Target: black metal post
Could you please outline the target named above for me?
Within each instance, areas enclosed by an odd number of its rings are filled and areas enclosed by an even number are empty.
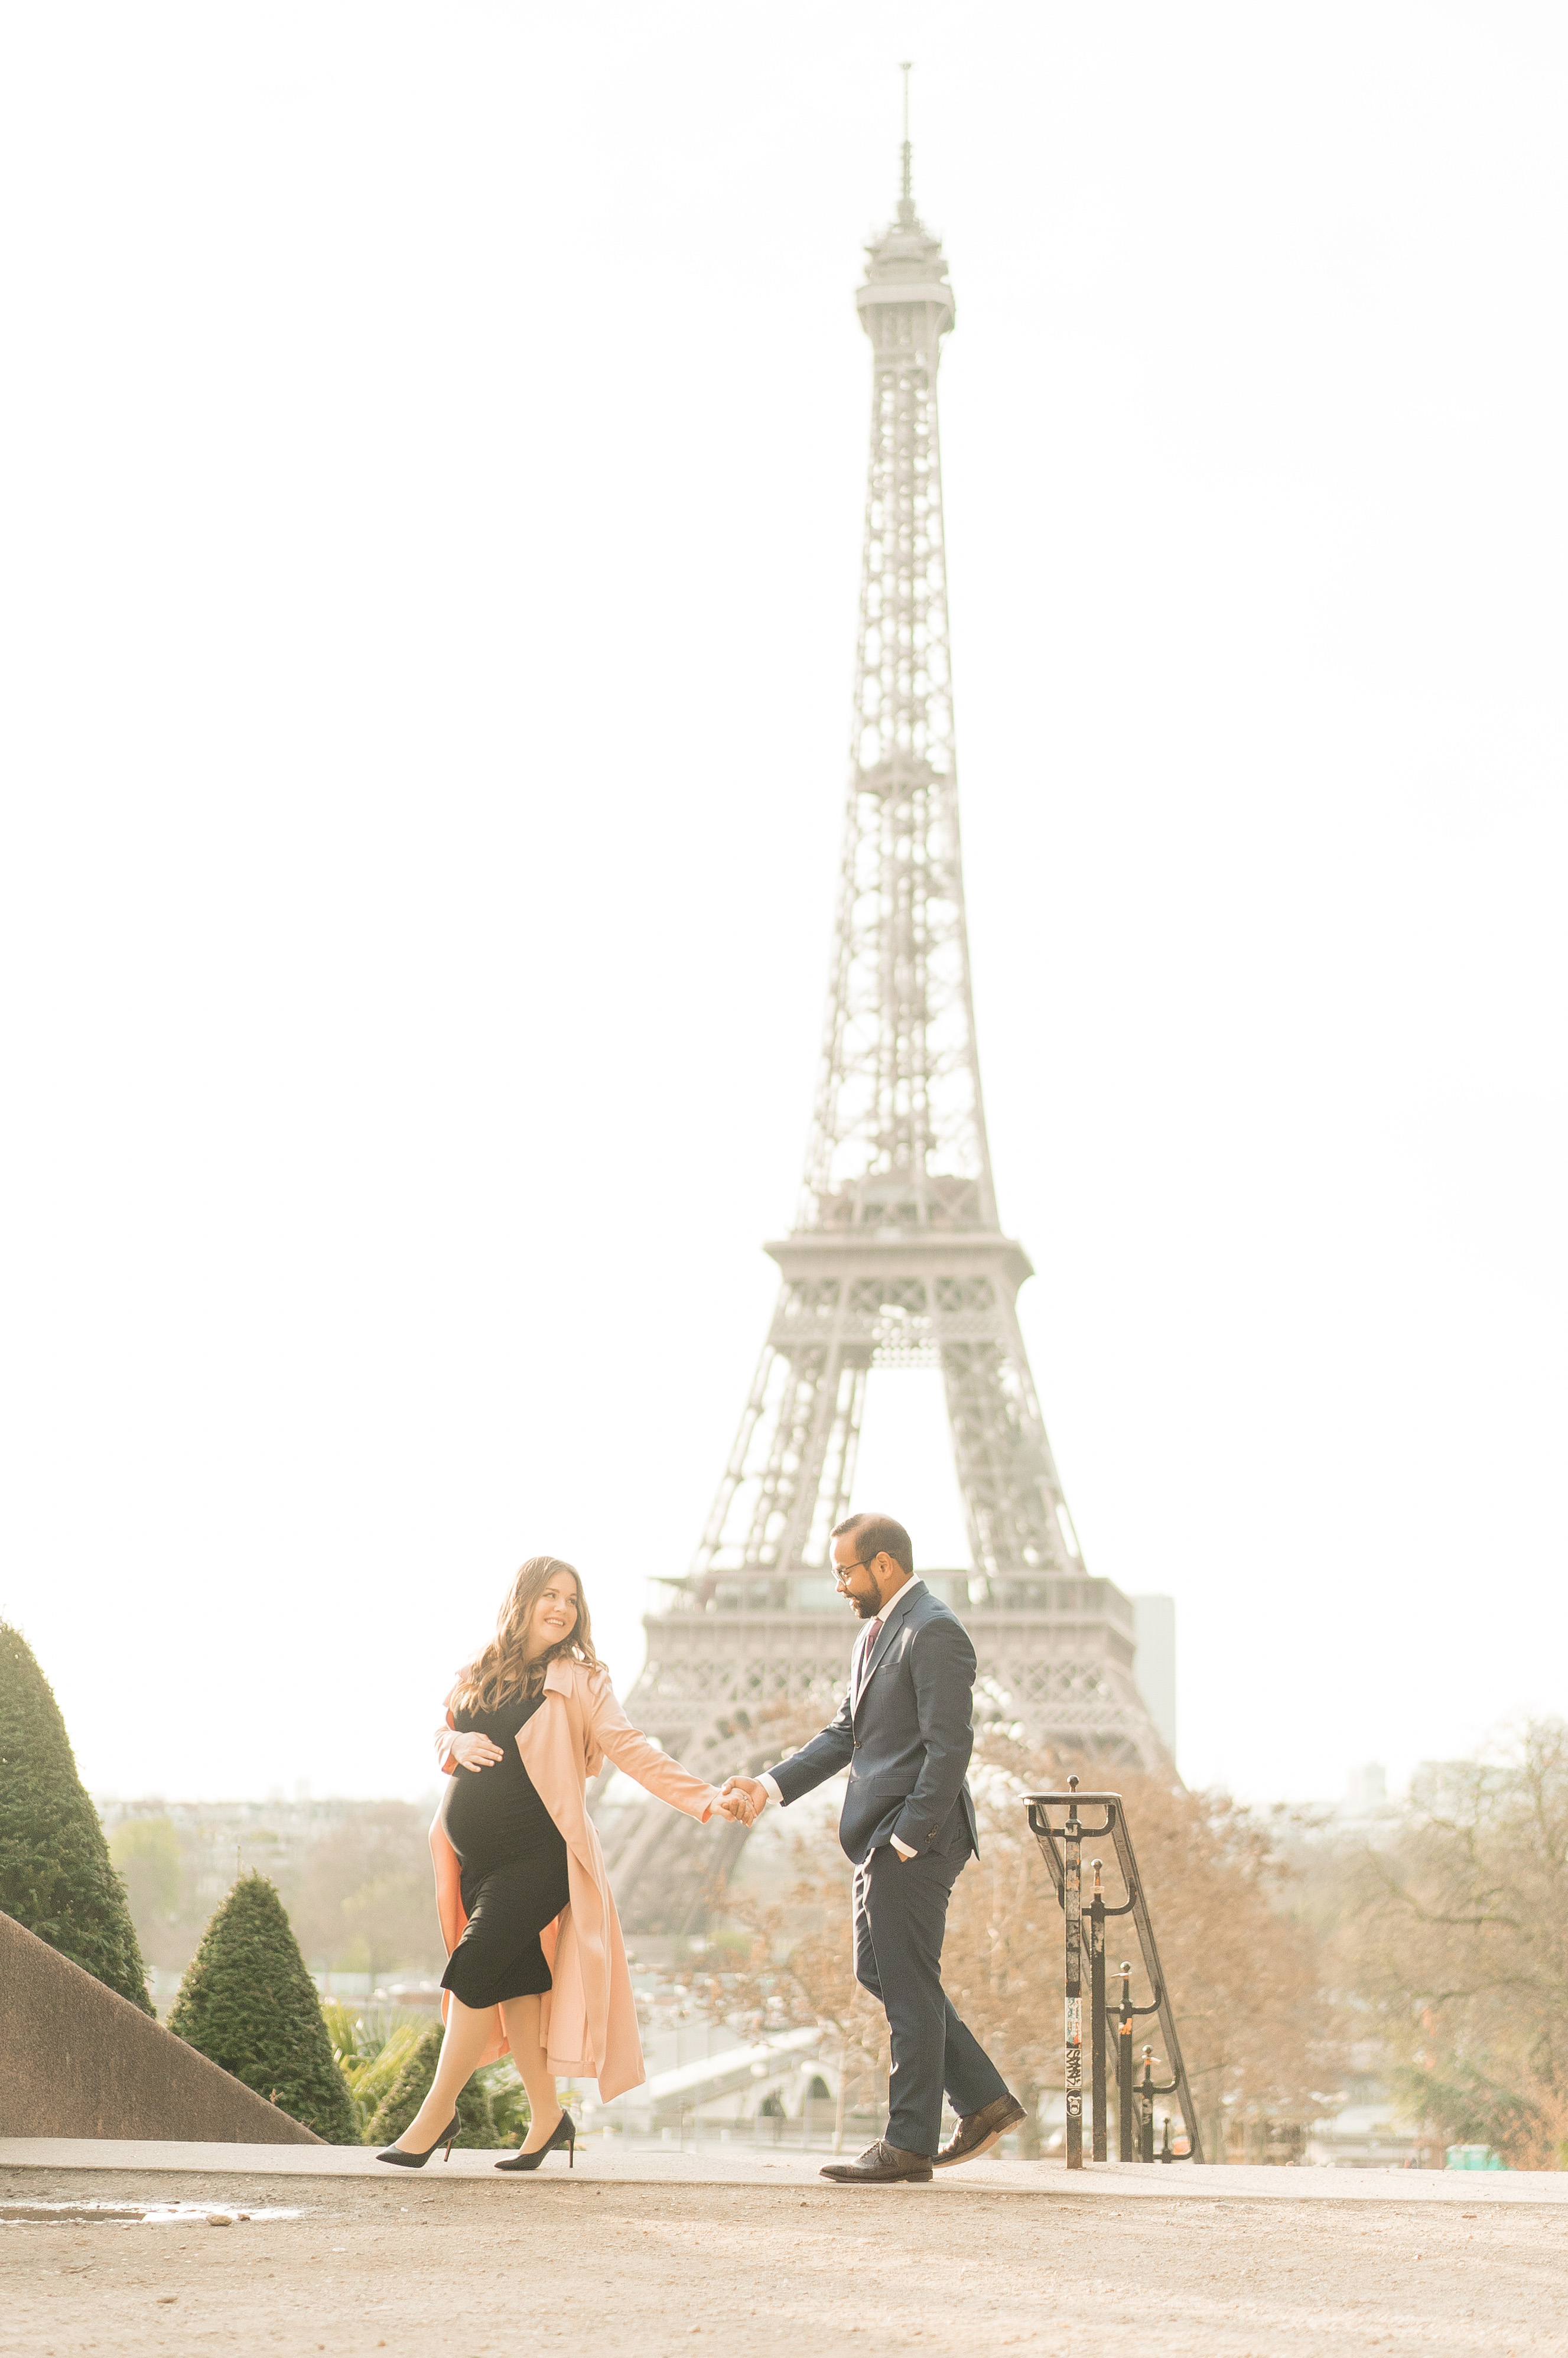
[[[1083,2163],[1082,2138],[1082,1974],[1081,1830],[1076,1798],[1078,1779],[1069,1779],[1069,1791],[1074,1794],[1064,1831],[1064,1896],[1065,1926],[1065,2024],[1066,2165],[1069,2169],[1081,2169]]]
[[[1151,2083],[1151,2096],[1175,2092],[1186,2124],[1191,2159],[1203,2161],[1201,2136],[1183,2061],[1178,2032],[1119,1794],[1109,1792],[1082,1793],[1076,1777],[1066,1791],[1041,1790],[1022,1794],[1031,1829],[1050,1870],[1065,1918],[1070,1916],[1065,1990],[1071,2032],[1066,2040],[1066,2146],[1074,2166],[1083,2166],[1082,1952],[1086,1944],[1081,1880],[1083,1842],[1105,1834],[1111,1836],[1127,1894],[1125,1902],[1114,1908],[1102,1902],[1105,1919],[1130,1914],[1151,1987],[1151,2003],[1130,2009],[1133,2017],[1156,2016],[1173,2076],[1170,2085]],[[1101,1805],[1106,1812],[1103,1823],[1084,1823],[1078,1812],[1086,1801]],[[1135,2108],[1139,2089],[1136,2072],[1128,2074]],[[1068,1823],[1058,1825],[1051,1812],[1065,1807]]]
[[[1176,2158],[1173,2149],[1171,2135],[1171,2119],[1168,2112],[1163,2117],[1162,2140],[1160,2159],[1162,2164],[1173,2163]]]
[[[1145,2045],[1142,2050],[1142,2072],[1137,2097],[1139,2159],[1142,2164],[1153,2164],[1153,2111],[1152,2046]]]
[[[1089,1918],[1092,2099],[1092,2157],[1097,2162],[1108,2159],[1105,1958],[1106,1908],[1102,1887],[1102,1862],[1097,1859],[1092,1862],[1093,1882]]]
[[[1134,2098],[1133,2011],[1130,1996],[1131,1963],[1121,1963],[1121,1992],[1118,2023],[1117,2068],[1119,2099],[1119,2160],[1128,2162],[1137,2158],[1134,2133]]]

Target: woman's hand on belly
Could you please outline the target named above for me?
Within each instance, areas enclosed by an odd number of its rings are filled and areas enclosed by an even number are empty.
[[[502,1748],[481,1731],[449,1732],[447,1749],[449,1758],[453,1763],[477,1772],[504,1758]]]

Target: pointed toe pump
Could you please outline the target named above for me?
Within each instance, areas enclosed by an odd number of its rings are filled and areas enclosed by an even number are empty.
[[[499,2170],[511,2172],[532,2171],[538,2169],[548,2153],[563,2147],[568,2151],[568,2168],[575,2168],[575,2122],[569,2113],[564,2110],[550,2137],[538,2148],[531,2152],[518,2151],[495,2164]]]
[[[452,2144],[460,2125],[458,2117],[455,2114],[447,2129],[436,2138],[430,2147],[421,2152],[409,2151],[395,2145],[377,2152],[376,2158],[380,2161],[403,2168],[422,2169],[439,2146],[446,2145],[446,2158],[449,2162]]]

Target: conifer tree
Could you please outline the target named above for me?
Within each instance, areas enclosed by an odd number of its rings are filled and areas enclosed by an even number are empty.
[[[211,1920],[181,1985],[168,2027],[178,2037],[330,2144],[348,2145],[358,2141],[351,2093],[334,2058],[319,2001],[275,1885],[254,1871],[240,1879]]]
[[[439,2024],[430,2026],[407,2058],[364,2132],[364,2143],[380,2147],[396,2141],[417,2114],[433,2082],[443,2036]],[[457,2105],[459,2131],[454,2142],[460,2147],[492,2148],[502,2142],[492,2116],[489,2094],[482,2078],[476,2074],[460,2092]]]
[[[0,1909],[99,1980],[150,2015],[145,1968],[124,1885],[114,1867],[97,1812],[81,1783],[60,1710],[33,1653],[17,1629],[0,1622]]]

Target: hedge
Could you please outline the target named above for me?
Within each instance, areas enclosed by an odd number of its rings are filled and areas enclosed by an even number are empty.
[[[357,2125],[351,2093],[334,2059],[319,1997],[275,1886],[259,1873],[242,1877],[211,1920],[181,1985],[168,2027],[178,2036],[332,2145],[358,2143]]]
[[[98,1814],[81,1780],[59,1707],[28,1645],[15,1628],[0,1622],[0,1909],[143,2011],[153,2014],[145,1968],[124,1885],[113,1865]]]

